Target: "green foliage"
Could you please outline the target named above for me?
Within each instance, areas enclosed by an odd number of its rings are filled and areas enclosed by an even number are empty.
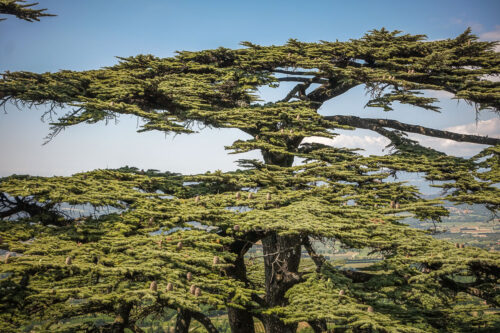
[[[40,17],[54,16],[56,15],[45,13],[46,9],[35,9],[29,8],[39,4],[37,3],[28,3],[24,0],[0,0],[0,14],[15,15],[17,18],[25,20],[29,22],[38,21],[40,20]],[[0,21],[5,20],[5,18],[0,18]]]
[[[482,108],[498,109],[499,83],[481,79],[499,72],[499,55],[492,50],[496,43],[479,41],[468,31],[454,39],[429,42],[421,35],[405,35],[376,29],[357,41],[304,43],[292,39],[282,46],[260,46],[245,42],[244,48],[181,52],[176,57],[160,59],[149,55],[121,58],[118,65],[93,71],[36,74],[26,72],[4,73],[0,85],[1,103],[53,104],[46,116],[52,116],[56,106],[69,106],[73,110],[54,121],[52,136],[65,127],[115,118],[122,114],[134,114],[145,121],[140,131],[156,130],[191,134],[194,122],[217,128],[239,128],[252,138],[236,141],[229,149],[236,153],[260,149],[265,161],[240,160],[241,171],[185,175],[126,167],[116,170],[97,170],[66,177],[12,176],[0,179],[0,248],[10,254],[0,266],[0,325],[3,330],[92,331],[134,330],[155,318],[166,321],[187,314],[207,317],[217,312],[238,310],[267,322],[275,319],[290,327],[302,321],[348,331],[399,332],[467,332],[481,328],[488,330],[500,325],[493,307],[499,307],[500,256],[496,253],[435,239],[427,232],[414,229],[401,222],[407,216],[438,223],[448,213],[441,200],[485,204],[494,214],[499,208],[499,145],[488,148],[471,159],[455,158],[419,145],[400,132],[377,127],[372,128],[390,139],[393,152],[384,156],[362,156],[355,150],[300,143],[305,136],[335,137],[335,129],[354,129],[322,117],[316,112],[323,102],[362,84],[372,93],[367,105],[389,110],[395,101],[437,111],[434,100],[419,96],[424,89],[445,90]],[[381,259],[357,271],[316,255],[310,240],[333,240],[342,247],[364,250]],[[428,180],[443,181],[438,186],[449,192],[439,199],[425,200],[416,187],[388,179],[398,171],[419,172]],[[257,89],[264,85],[276,87],[285,80],[298,84],[282,102],[259,104]],[[302,248],[316,266],[293,269],[292,256],[299,256]],[[263,258],[243,259],[246,251],[263,243]],[[287,246],[270,253],[269,238]],[[273,301],[271,295],[278,288],[282,294]],[[67,208],[84,210],[80,217]],[[321,86],[306,94],[311,83]],[[304,160],[293,166],[294,157]]]

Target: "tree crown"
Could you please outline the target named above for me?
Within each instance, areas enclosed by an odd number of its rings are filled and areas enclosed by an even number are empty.
[[[58,106],[69,106],[72,110],[54,120],[52,136],[64,128],[84,122],[93,123],[130,113],[146,121],[139,131],[155,130],[191,134],[193,121],[217,128],[238,128],[252,136],[249,140],[238,140],[229,148],[237,152],[259,149],[265,161],[240,160],[243,170],[228,173],[216,172],[188,176],[127,168],[116,170],[99,170],[63,177],[11,176],[0,180],[0,216],[7,218],[24,211],[26,218],[1,221],[2,248],[19,255],[7,258],[1,268],[6,277],[0,283],[7,291],[0,320],[6,328],[27,327],[34,316],[48,329],[130,329],[138,332],[140,322],[150,315],[166,315],[176,310],[180,319],[190,315],[212,331],[206,309],[236,311],[262,320],[270,333],[277,321],[289,328],[304,320],[315,328],[327,323],[358,329],[418,332],[459,330],[477,325],[495,325],[496,319],[479,300],[498,307],[499,254],[431,238],[428,231],[412,229],[401,221],[408,216],[438,222],[448,213],[439,200],[423,198],[416,187],[387,180],[398,171],[423,172],[428,180],[445,181],[440,186],[449,191],[446,200],[484,204],[493,212],[498,211],[499,139],[453,133],[385,119],[372,119],[349,116],[322,116],[316,111],[326,101],[362,84],[371,94],[366,106],[390,111],[396,101],[436,112],[435,99],[421,96],[421,90],[444,90],[481,108],[499,109],[500,83],[483,79],[487,75],[499,74],[499,55],[493,51],[495,43],[478,41],[468,30],[454,39],[427,42],[424,35],[407,35],[382,29],[371,31],[360,39],[341,42],[304,43],[292,39],[282,46],[259,46],[245,41],[244,48],[181,52],[174,57],[161,59],[150,55],[121,58],[119,64],[98,70],[49,73],[7,72],[0,81],[1,100],[30,105],[52,103],[47,116]],[[353,150],[301,143],[306,136],[333,137],[338,129],[367,128],[387,137],[396,150],[385,156],[363,156]],[[462,141],[494,145],[471,159],[455,158],[419,145],[405,136],[405,131]],[[316,253],[314,240],[333,240],[342,248],[366,249],[376,256],[376,262],[359,271],[331,261]],[[282,82],[296,82],[295,86],[280,102],[260,103],[256,91],[261,85],[276,87]],[[65,211],[65,206],[88,205],[97,211],[80,219]],[[299,266],[302,247],[308,255],[310,267]],[[264,254],[248,257],[248,250],[262,244]],[[90,314],[105,314],[104,324],[91,319]],[[293,165],[294,157],[304,158],[304,163]],[[69,318],[82,319],[78,321],[57,321]]]

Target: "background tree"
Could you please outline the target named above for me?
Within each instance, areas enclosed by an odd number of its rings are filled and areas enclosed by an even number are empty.
[[[263,322],[266,332],[296,332],[298,322],[305,321],[318,333],[332,327],[353,331],[400,331],[409,332],[493,330],[499,326],[498,316],[487,309],[499,306],[498,280],[500,275],[498,254],[434,239],[429,234],[400,223],[403,211],[423,220],[439,221],[447,212],[438,200],[424,200],[415,187],[385,180],[397,171],[423,172],[427,180],[442,180],[450,201],[485,204],[493,213],[499,210],[499,139],[453,133],[385,119],[369,119],[350,116],[322,116],[317,112],[323,103],[363,84],[371,95],[366,105],[390,111],[395,101],[438,112],[435,99],[422,96],[421,90],[445,90],[475,105],[477,109],[499,109],[500,83],[485,79],[485,75],[498,75],[500,57],[493,50],[495,43],[478,41],[468,30],[454,39],[427,42],[424,35],[407,35],[382,29],[372,31],[360,39],[343,42],[303,43],[293,39],[283,46],[259,46],[245,41],[243,49],[220,49],[195,52],[184,51],[169,59],[146,55],[124,58],[115,66],[91,71],[46,73],[6,72],[0,82],[1,101],[31,105],[51,104],[46,116],[54,118],[49,139],[69,126],[112,119],[122,114],[133,114],[145,121],[140,131],[158,130],[171,133],[192,133],[195,123],[217,128],[237,128],[251,136],[226,148],[238,152],[261,150],[264,161],[240,160],[243,171],[186,176],[133,169],[99,170],[67,177],[11,176],[0,180],[2,218],[25,212],[23,219],[1,221],[1,248],[13,252],[2,266],[1,323],[6,330],[26,329],[112,331],[141,331],[141,321],[152,316],[165,317],[176,313],[176,332],[187,332],[191,321],[199,321],[209,332],[216,332],[209,311],[227,310],[232,332],[254,332],[255,319]],[[389,138],[394,149],[390,155],[365,157],[352,150],[300,143],[309,136],[335,137],[335,129],[367,128]],[[332,240],[345,248],[368,249],[383,259],[360,271],[330,262],[315,252],[314,240]],[[406,137],[406,132],[492,146],[471,159],[455,158],[424,147]],[[296,82],[295,86],[280,102],[260,104],[256,91],[262,86],[278,87],[281,82]],[[77,219],[64,211],[65,205],[86,205],[97,209],[93,215]],[[244,255],[257,244],[262,244],[263,256],[254,259]],[[314,261],[314,268],[300,263],[305,253]],[[59,107],[70,107],[72,111],[59,117],[54,111]],[[293,164],[297,156],[305,162]]]
[[[28,3],[24,0],[0,0],[0,14],[14,15],[18,18],[31,22],[35,21],[39,21],[41,17],[56,16],[52,14],[46,13],[44,12],[48,9],[37,9],[29,8],[38,5],[38,3]],[[0,18],[0,20],[6,20],[6,18]]]

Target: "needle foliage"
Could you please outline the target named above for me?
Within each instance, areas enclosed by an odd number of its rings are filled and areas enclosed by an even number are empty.
[[[115,170],[96,170],[65,177],[10,176],[0,179],[0,248],[9,252],[0,266],[0,325],[3,331],[41,331],[142,332],[141,323],[149,317],[159,321],[176,312],[176,332],[187,332],[192,321],[199,321],[208,332],[217,332],[212,313],[227,311],[232,332],[254,332],[254,324],[261,321],[267,332],[295,332],[299,322],[307,322],[316,333],[332,329],[343,332],[489,332],[500,329],[499,308],[500,257],[497,253],[432,238],[432,231],[416,230],[401,222],[408,216],[437,223],[449,213],[442,205],[444,199],[460,203],[483,204],[495,214],[500,206],[499,139],[454,133],[394,121],[343,116],[323,116],[317,112],[323,103],[361,85],[369,91],[366,106],[388,111],[403,103],[419,107],[421,112],[439,112],[435,99],[423,96],[423,90],[443,90],[481,109],[500,109],[500,83],[486,78],[499,74],[500,57],[493,42],[481,42],[468,30],[455,38],[427,42],[426,37],[381,29],[349,41],[308,43],[292,40],[281,46],[260,46],[245,41],[240,49],[221,48],[195,52],[183,51],[168,59],[149,55],[121,58],[115,66],[89,71],[60,71],[55,73],[5,72],[0,81],[0,103],[13,102],[22,105],[48,105],[52,128],[49,140],[66,127],[115,119],[121,115],[135,115],[144,122],[139,132],[155,130],[170,133],[193,133],[195,123],[215,128],[237,128],[249,135],[227,147],[232,153],[260,150],[264,161],[241,160],[239,171],[184,175],[126,168]],[[357,128],[373,130],[391,140],[391,152],[383,156],[363,156],[356,150],[301,142],[308,136],[334,138],[339,130]],[[423,147],[405,136],[410,132],[489,146],[471,159],[457,158]],[[334,241],[339,247],[369,251],[379,260],[360,270],[328,260],[315,252],[317,241]],[[389,179],[398,171],[418,172],[427,180],[439,180],[445,194],[439,199],[425,199],[416,187]],[[263,86],[278,87],[282,81],[297,83],[281,101],[270,103],[259,102],[258,89]],[[246,252],[261,245],[263,252],[258,261],[249,260]],[[76,218],[67,207],[83,207],[91,213]]]

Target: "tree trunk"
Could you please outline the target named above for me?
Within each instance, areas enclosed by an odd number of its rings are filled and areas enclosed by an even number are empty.
[[[253,315],[249,311],[232,307],[228,307],[228,315],[229,323],[231,328],[231,332],[238,333],[255,333]],[[238,256],[234,263],[234,266],[226,269],[226,274],[240,281],[247,282],[246,271],[246,267],[244,261],[244,253],[243,248],[244,244],[237,244],[242,242],[238,242],[233,244],[232,252],[238,253]]]
[[[188,311],[179,309],[177,311],[177,316],[175,328],[175,333],[188,333],[191,320],[191,315]]]
[[[300,236],[280,236],[274,233],[262,239],[265,269],[265,278],[266,294],[265,299],[267,307],[282,306],[288,304],[285,295],[286,291],[298,281],[298,271],[301,255],[301,241]],[[297,324],[292,324],[286,325],[276,316],[267,315],[262,318],[266,333],[295,333],[297,328]],[[278,165],[284,167],[289,167],[293,165],[294,155],[280,154],[274,153],[262,150],[263,157],[266,164]],[[297,148],[302,140],[302,137],[296,137],[288,141],[289,149]]]
[[[125,303],[119,306],[117,310],[118,310],[114,321],[109,332],[118,333],[123,333],[125,329],[129,326],[129,317],[130,311],[133,307],[129,304]]]
[[[231,328],[231,332],[244,333],[255,333],[253,317],[248,311],[234,308],[228,306],[228,315],[229,323]]]
[[[262,150],[262,152],[263,158],[266,164],[269,164],[283,166],[290,166],[293,164],[294,156],[292,155],[287,154],[273,153],[268,151]],[[293,142],[297,141],[296,137]],[[299,144],[302,139],[301,137],[299,142],[298,140]]]
[[[298,281],[298,271],[301,255],[301,244],[299,236],[280,236],[273,234],[262,240],[264,254],[265,272],[266,298],[266,302],[269,307],[279,306],[283,306],[287,304],[285,296],[286,291]],[[267,333],[295,333],[297,328],[297,324],[285,324],[276,316],[264,316],[264,326]]]
[[[308,323],[314,331],[316,333],[322,333],[327,332],[327,325],[325,321],[321,320],[317,321],[312,321],[308,322]]]

